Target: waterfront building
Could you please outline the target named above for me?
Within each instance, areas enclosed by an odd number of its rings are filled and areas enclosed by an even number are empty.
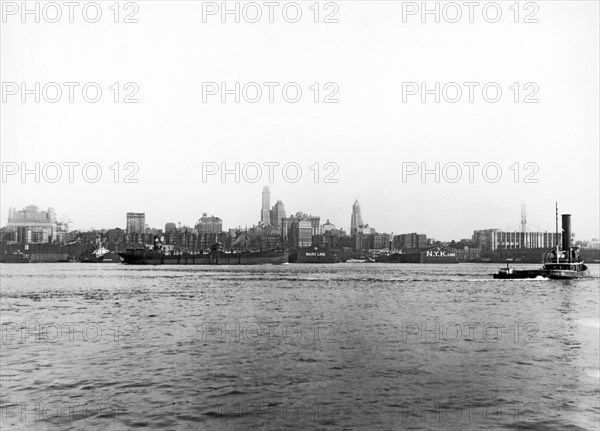
[[[393,248],[397,250],[419,250],[427,248],[428,246],[427,236],[424,234],[410,233],[393,236]]]
[[[549,249],[557,245],[562,243],[562,233],[546,232],[537,232],[505,231],[498,229],[486,229],[484,230],[478,230],[474,231],[472,239],[475,244],[484,252],[490,252],[498,250],[539,249]]]
[[[372,248],[376,250],[389,249],[391,240],[391,235],[386,233],[376,233],[374,234],[373,235],[373,246]]]
[[[182,251],[191,251],[203,246],[203,245],[199,239],[198,231],[199,230],[185,226],[184,226],[165,233],[163,237],[163,242],[167,245],[173,246],[173,250]],[[152,238],[146,238],[147,241]]]
[[[176,229],[177,229],[177,227],[175,223],[170,222],[165,224],[165,233],[167,233]]]
[[[222,232],[222,220],[218,217],[211,215],[209,218],[205,212],[199,220],[195,227],[197,231],[199,246],[200,249],[208,250],[212,244],[217,243]]]
[[[205,234],[220,234],[222,231],[222,220],[218,217],[212,215],[208,218],[207,213],[203,213],[203,216],[199,220],[195,227],[200,235]]]
[[[298,211],[295,215],[282,219],[281,230],[282,241],[292,247],[307,247],[313,245],[313,237],[318,238],[321,234],[320,217],[306,214]]]
[[[145,213],[135,213],[131,212],[127,213],[126,226],[126,234],[141,234],[145,233]]]
[[[290,230],[288,236],[290,240],[290,246],[295,247],[310,247],[312,244],[312,235],[313,227],[311,221],[307,219],[296,219],[291,223]]]
[[[12,207],[9,208],[8,222],[6,228],[6,232],[14,232],[14,237],[17,242],[22,243],[42,243],[53,242],[58,239],[58,225],[54,209],[49,207],[47,211],[40,211],[38,207],[34,205],[30,205],[19,211]]]

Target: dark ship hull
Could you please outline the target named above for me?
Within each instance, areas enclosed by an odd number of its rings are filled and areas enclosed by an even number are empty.
[[[300,248],[295,251],[290,257],[290,263],[338,263],[339,259],[333,251],[324,249],[316,248]]]
[[[2,255],[0,262],[5,263],[30,263],[31,259],[30,256],[22,253],[7,253]]]
[[[493,275],[493,279],[533,279],[539,276],[546,276],[543,270],[513,270],[512,271],[500,270],[499,273]]]
[[[289,258],[288,252],[283,250],[275,250],[263,252],[250,252],[226,253],[222,251],[218,251],[204,254],[185,254],[174,255],[164,254],[158,251],[152,250],[139,250],[128,250],[119,254],[125,264],[134,265],[250,265],[273,264],[280,264],[287,263]]]
[[[551,279],[564,280],[586,278],[590,276],[589,268],[588,270],[586,266],[584,270],[560,270],[552,269],[544,271],[545,272],[545,276]]]

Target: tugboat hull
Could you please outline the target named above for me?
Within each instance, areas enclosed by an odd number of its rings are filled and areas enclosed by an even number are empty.
[[[546,276],[551,279],[564,280],[586,278],[590,276],[590,273],[588,269],[581,271],[557,270],[546,271]]]

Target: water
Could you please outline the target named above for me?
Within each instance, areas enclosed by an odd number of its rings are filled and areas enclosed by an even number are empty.
[[[1,266],[1,318],[2,324],[1,379],[2,429],[212,429],[222,430],[349,429],[380,430],[421,429],[490,429],[597,430],[600,412],[599,329],[599,267],[592,265],[593,279],[566,282],[547,280],[493,281],[490,276],[500,265],[422,265],[374,264],[292,265],[251,267],[129,267],[118,264],[7,264]]]

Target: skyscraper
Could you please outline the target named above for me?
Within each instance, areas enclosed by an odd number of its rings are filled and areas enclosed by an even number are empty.
[[[280,229],[282,225],[282,218],[286,218],[286,214],[283,202],[279,199],[273,207],[271,213],[271,225],[276,228]]]
[[[145,232],[145,213],[127,213],[126,232],[127,234],[136,233],[141,234]]]
[[[354,205],[353,203],[351,221],[350,235],[354,235],[357,233],[359,226],[360,228],[363,224],[361,213],[361,208],[359,203],[357,199],[356,199]]]
[[[270,195],[269,186],[264,186],[262,193],[262,199],[261,220],[262,225],[271,225],[270,204]]]

